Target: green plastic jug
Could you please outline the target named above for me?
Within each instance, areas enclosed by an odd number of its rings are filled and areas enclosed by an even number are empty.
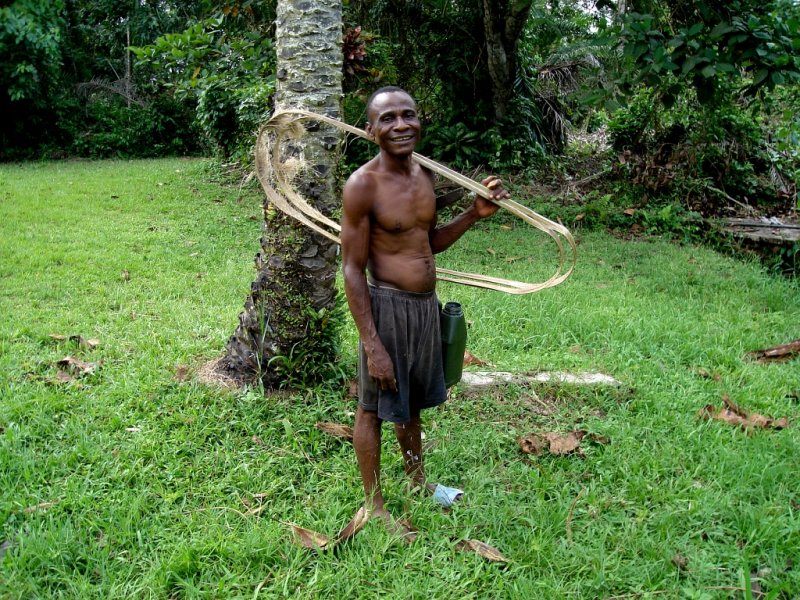
[[[467,335],[466,322],[462,306],[457,302],[447,302],[442,309],[440,319],[441,327],[442,353],[445,381],[446,387],[450,387],[461,380]]]

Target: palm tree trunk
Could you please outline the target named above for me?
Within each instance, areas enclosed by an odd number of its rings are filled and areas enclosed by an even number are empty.
[[[226,355],[220,365],[228,374],[245,381],[262,380],[267,387],[277,387],[288,368],[302,368],[312,361],[327,360],[314,345],[331,332],[323,330],[331,325],[328,319],[313,317],[334,307],[336,300],[335,282],[338,246],[276,210],[265,202],[261,253],[256,256],[257,275],[239,318],[240,324],[228,342]],[[342,92],[342,60],[341,43],[342,21],[341,0],[278,0],[276,21],[277,85],[276,108],[298,107],[339,118]],[[286,154],[302,158],[307,167],[296,178],[297,189],[323,213],[330,215],[339,203],[335,182],[335,164],[338,157],[340,134],[337,129],[310,122],[305,138],[285,149]]]

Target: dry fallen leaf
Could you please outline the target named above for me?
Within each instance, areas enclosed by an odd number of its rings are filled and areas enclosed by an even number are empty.
[[[260,437],[256,435],[253,435],[252,438],[252,442],[257,445],[261,446],[265,444],[264,443]]]
[[[800,340],[796,340],[785,344],[766,349],[753,351],[746,354],[749,358],[763,362],[772,361],[770,360],[779,361],[788,360],[800,355]]]
[[[352,440],[353,438],[353,430],[351,427],[341,424],[329,422],[319,422],[315,424],[316,428],[325,433],[335,436]]]
[[[530,434],[519,439],[519,444],[522,451],[527,454],[532,454],[538,456],[549,446],[548,442],[542,437],[536,434]]]
[[[512,256],[505,258],[505,260],[507,263],[511,263],[521,259],[525,257],[522,256]]]
[[[726,395],[722,397],[723,402],[723,406],[718,409],[713,405],[709,404],[703,407],[698,413],[698,417],[708,420],[716,420],[727,423],[734,426],[738,426],[746,430],[754,428],[762,428],[783,429],[788,427],[789,423],[787,418],[774,419],[755,413],[749,414],[738,406]]]
[[[635,214],[636,210],[633,208],[628,208],[623,211],[623,213],[627,216],[632,216]]]
[[[523,453],[539,455],[546,449],[553,455],[565,455],[573,453],[583,456],[584,452],[580,446],[581,439],[586,438],[600,444],[610,444],[610,439],[606,436],[590,433],[583,430],[575,430],[567,433],[549,432],[542,434],[532,433],[519,439],[518,443]]]
[[[69,336],[57,334],[49,334],[50,338],[57,341],[66,341],[68,340],[77,344],[81,347],[89,349],[93,349],[99,344],[99,340],[93,338],[87,339],[80,335],[75,334]]]
[[[310,549],[325,550],[330,543],[329,538],[317,532],[304,528],[292,523],[288,523],[292,530],[294,535],[294,541],[301,546]]]
[[[51,502],[43,502],[36,505],[30,506],[23,509],[23,512],[29,514],[41,510],[45,510],[55,505],[57,502],[53,501]]]
[[[500,224],[500,229],[506,231],[510,231],[514,229],[513,225],[506,224],[502,224],[501,226]]]
[[[476,357],[468,351],[465,351],[464,356],[463,366],[468,366],[472,365],[479,366],[487,366],[490,364],[483,360]]]
[[[98,363],[85,362],[71,356],[68,356],[56,362],[59,367],[64,368],[79,376],[81,376],[93,374],[99,365]]]
[[[489,247],[491,248],[487,248],[487,252],[491,255],[494,256],[496,255],[496,251],[493,248]]]
[[[507,563],[508,559],[501,554],[497,549],[481,541],[470,539],[464,539],[456,543],[456,549],[464,551],[471,551],[476,553],[490,561],[497,562]]]
[[[128,270],[123,270],[121,273],[120,278],[124,281],[129,281],[130,279],[130,274]]]
[[[680,571],[685,571],[688,567],[688,559],[684,556],[679,554],[675,554],[671,560],[672,564]]]
[[[188,373],[188,366],[184,365],[178,365],[175,370],[175,379],[179,382],[183,382],[187,379]]]
[[[574,452],[582,454],[580,447],[580,441],[584,433],[577,431],[573,431],[565,434],[562,434],[553,432],[544,434],[548,441],[551,454],[560,455],[565,455]]]
[[[358,379],[354,379],[349,382],[348,387],[348,396],[353,398],[358,396]]]
[[[73,376],[66,372],[61,370],[59,370],[56,375],[55,380],[56,383],[69,383],[75,380]]]
[[[369,520],[370,514],[363,505],[356,513],[353,518],[337,535],[335,543],[337,543],[351,538],[361,531]]]
[[[141,431],[141,428],[134,426],[133,426],[125,429],[126,432],[136,433]]]

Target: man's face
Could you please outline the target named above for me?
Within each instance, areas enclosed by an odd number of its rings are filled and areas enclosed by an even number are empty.
[[[411,154],[420,138],[421,128],[414,100],[408,94],[401,92],[384,92],[374,98],[368,114],[369,121],[366,128],[367,133],[372,135],[381,148],[389,154],[403,156]]]

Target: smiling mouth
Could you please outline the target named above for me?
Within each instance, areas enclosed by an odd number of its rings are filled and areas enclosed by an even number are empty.
[[[403,142],[412,140],[415,136],[403,136],[397,137],[392,139],[393,142]]]

